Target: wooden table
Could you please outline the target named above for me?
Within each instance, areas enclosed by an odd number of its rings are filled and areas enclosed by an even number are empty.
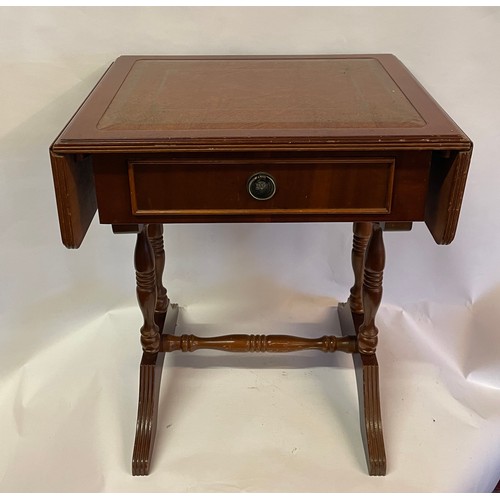
[[[133,475],[145,475],[149,473],[156,427],[160,383],[164,353],[179,350],[185,352],[205,348],[236,352],[288,352],[306,349],[352,353],[357,373],[361,425],[370,475],[385,475],[386,467],[379,394],[376,314],[381,301],[384,260],[383,230],[411,229],[413,221],[424,221],[437,244],[449,244],[455,235],[473,144],[393,55],[323,55],[313,56],[227,57],[175,57],[125,56],[117,58],[52,145],[50,151],[62,241],[69,249],[79,247],[97,209],[101,224],[111,224],[115,233],[138,233],[134,257],[138,300],[145,321],[140,331],[143,354],[140,370],[138,417],[132,464]],[[164,269],[163,224],[229,222],[331,222],[350,221],[354,223],[352,259],[355,280],[347,302],[338,306],[343,335],[312,339],[283,335],[229,335],[211,338],[175,334],[176,305],[171,304],[161,278]]]

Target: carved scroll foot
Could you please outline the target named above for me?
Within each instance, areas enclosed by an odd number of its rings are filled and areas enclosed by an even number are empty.
[[[356,353],[354,356],[354,360],[358,390],[361,430],[367,458],[369,474],[373,476],[382,476],[386,474],[386,458],[382,426],[379,387],[379,369],[376,355],[367,355]]]
[[[151,353],[143,352],[140,368],[140,380],[138,409],[136,431],[132,461],[132,475],[137,476],[143,476],[149,474],[156,433],[161,379],[165,352]],[[163,331],[161,338],[175,333],[178,310],[177,305],[170,303],[166,315],[162,313],[165,324],[160,325]]]
[[[375,354],[368,355],[357,352],[353,354],[358,391],[361,433],[365,450],[369,474],[373,476],[382,476],[386,474],[386,459],[382,424],[379,385],[379,369],[377,359]],[[338,311],[343,335],[353,335],[360,327],[363,321],[363,315],[351,312],[349,304],[339,304]]]
[[[148,475],[151,461],[156,431],[161,377],[165,353],[143,353],[140,369],[140,382],[138,412],[135,439],[132,462],[132,474],[135,476],[141,476]]]

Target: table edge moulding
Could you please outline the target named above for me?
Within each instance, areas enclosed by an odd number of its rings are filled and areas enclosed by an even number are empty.
[[[268,56],[120,56],[108,69],[49,149],[62,241],[67,248],[79,248],[96,212],[101,223],[111,225],[114,233],[137,233],[134,258],[137,297],[144,321],[140,331],[142,350],[137,424],[132,463],[133,475],[149,474],[156,430],[162,369],[165,353],[174,351],[191,352],[201,349],[251,353],[286,352],[313,349],[329,352],[342,351],[353,355],[358,388],[360,421],[369,475],[386,475],[386,462],[380,405],[376,315],[381,301],[385,257],[383,231],[411,229],[413,222],[424,222],[437,244],[450,244],[455,237],[472,151],[472,142],[395,56],[388,54],[360,54],[352,55]],[[347,301],[338,306],[342,335],[311,338],[286,335],[231,335],[203,337],[175,332],[179,308],[170,301],[162,279],[165,262],[163,224],[218,222],[353,222],[352,265],[355,279]]]

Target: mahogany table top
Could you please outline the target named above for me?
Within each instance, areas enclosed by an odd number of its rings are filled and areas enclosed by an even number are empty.
[[[420,147],[430,149],[441,148],[470,149],[470,140],[429,95],[394,55],[255,56],[247,57],[225,56],[121,56],[113,63],[54,144],[53,149],[58,152],[90,152],[121,148],[125,150],[234,148],[263,147],[293,149],[297,147],[339,149],[345,148],[376,149]]]

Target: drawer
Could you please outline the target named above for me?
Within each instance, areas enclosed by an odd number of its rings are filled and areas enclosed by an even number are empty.
[[[319,214],[390,214],[393,194],[395,159],[390,157],[367,157],[363,158],[321,158],[294,160],[239,161],[219,159],[213,162],[208,161],[139,159],[127,161],[132,214],[137,217],[150,216],[242,215]]]
[[[100,223],[112,224],[175,223],[266,222],[417,221],[424,220],[425,206],[429,184],[430,152],[415,150],[404,151],[392,150],[384,152],[361,151],[356,154],[349,152],[315,152],[301,151],[285,152],[271,151],[176,153],[150,152],[139,155],[109,152],[93,155],[92,162]],[[267,174],[275,183],[275,194],[267,199],[256,199],[249,193],[249,180],[259,173]],[[265,182],[262,194],[266,194],[267,177],[257,177]]]

